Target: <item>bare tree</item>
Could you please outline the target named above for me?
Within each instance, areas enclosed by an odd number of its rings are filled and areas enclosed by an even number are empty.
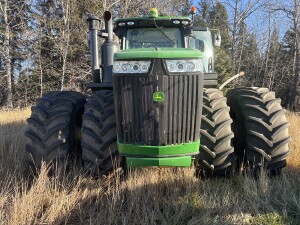
[[[282,1],[276,0],[274,6],[273,10],[276,11],[280,11],[284,12],[287,16],[288,19],[291,20],[292,24],[292,29],[294,34],[294,38],[293,43],[294,41],[293,63],[293,76],[290,80],[290,97],[289,106],[290,110],[300,110],[300,107],[297,107],[297,101],[296,103],[297,95],[297,87],[299,86],[300,66],[300,1],[298,0],[290,0]]]
[[[232,11],[233,17],[233,21],[231,29],[232,39],[231,54],[233,67],[234,67],[237,73],[240,68],[240,63],[241,55],[243,54],[243,50],[242,46],[243,46],[245,40],[245,36],[244,29],[245,20],[255,12],[260,9],[264,7],[267,4],[268,0],[223,0],[222,2]]]
[[[69,47],[70,33],[70,0],[61,0],[62,18],[63,23],[62,26],[61,34],[60,49],[62,57],[62,67],[61,86],[61,90],[65,89],[64,88],[64,85],[67,67],[67,59]]]
[[[7,106],[9,107],[13,107],[13,103],[12,80],[12,73],[11,60],[10,43],[11,33],[10,24],[8,16],[9,6],[9,1],[7,0],[2,0],[0,9],[1,9],[3,15],[4,31],[3,51],[2,51],[6,74],[5,73],[7,85]]]

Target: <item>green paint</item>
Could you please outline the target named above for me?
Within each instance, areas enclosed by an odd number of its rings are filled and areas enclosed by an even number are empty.
[[[170,156],[179,155],[198,154],[199,152],[200,141],[195,142],[187,143],[175,145],[161,146],[150,146],[142,145],[126,144],[118,143],[118,152],[126,156],[135,155],[149,157]]]
[[[185,156],[181,157],[177,157],[159,158],[140,158],[126,157],[126,161],[127,167],[132,168],[142,167],[155,166],[167,166],[186,167],[190,167],[192,164],[192,157],[190,156]]]
[[[157,92],[153,93],[153,101],[156,102],[160,102],[164,101],[165,95],[163,92]]]
[[[134,49],[128,49],[116,52],[114,55],[114,59],[117,60],[126,60],[143,59],[164,58],[164,59],[189,58],[202,58],[202,52],[198,50],[189,48],[165,48],[161,49],[161,48],[156,49],[152,48],[138,48]]]

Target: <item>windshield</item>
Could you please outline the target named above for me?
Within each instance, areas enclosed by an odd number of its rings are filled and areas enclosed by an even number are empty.
[[[165,48],[169,47],[174,48],[178,48],[182,47],[182,38],[181,33],[179,28],[160,28],[162,29],[154,28],[139,28],[135,29],[128,29],[127,31],[126,42],[126,49],[139,48],[154,48],[156,47],[161,48]]]
[[[211,33],[208,31],[200,31],[192,30],[192,32],[189,38],[189,47],[197,49],[203,52],[203,61],[205,69],[206,72],[209,73],[213,72],[213,47]]]

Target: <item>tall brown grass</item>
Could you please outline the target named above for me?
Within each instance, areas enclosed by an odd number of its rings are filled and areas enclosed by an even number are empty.
[[[291,152],[291,153],[287,161],[288,161],[289,166],[288,169],[294,169],[300,171],[300,113],[289,113],[288,115],[288,119],[290,123],[290,126],[289,131],[292,138],[293,139],[289,146],[290,146]]]
[[[118,174],[96,180],[91,179],[84,176],[47,177],[47,165],[43,165],[39,174],[33,177],[28,176],[30,172],[26,164],[26,155],[24,151],[25,137],[24,139],[25,121],[31,110],[24,111],[0,112],[0,225],[30,224],[181,224],[279,224],[300,224],[300,116],[293,114],[287,115],[291,124],[290,131],[293,140],[290,146],[292,151],[288,161],[288,166],[283,176],[270,179],[263,172],[258,180],[245,176],[237,176],[227,179],[209,179],[203,180],[194,178],[193,169],[164,168],[143,169],[130,171],[127,178],[122,180]]]

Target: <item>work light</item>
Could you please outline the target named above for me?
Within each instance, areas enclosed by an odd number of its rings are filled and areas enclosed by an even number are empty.
[[[201,59],[186,59],[182,60],[166,60],[166,64],[168,72],[173,73],[193,72],[204,72],[204,70],[203,63]]]
[[[140,73],[148,73],[150,67],[151,61],[114,61],[113,64],[113,73],[125,73],[129,74]]]

